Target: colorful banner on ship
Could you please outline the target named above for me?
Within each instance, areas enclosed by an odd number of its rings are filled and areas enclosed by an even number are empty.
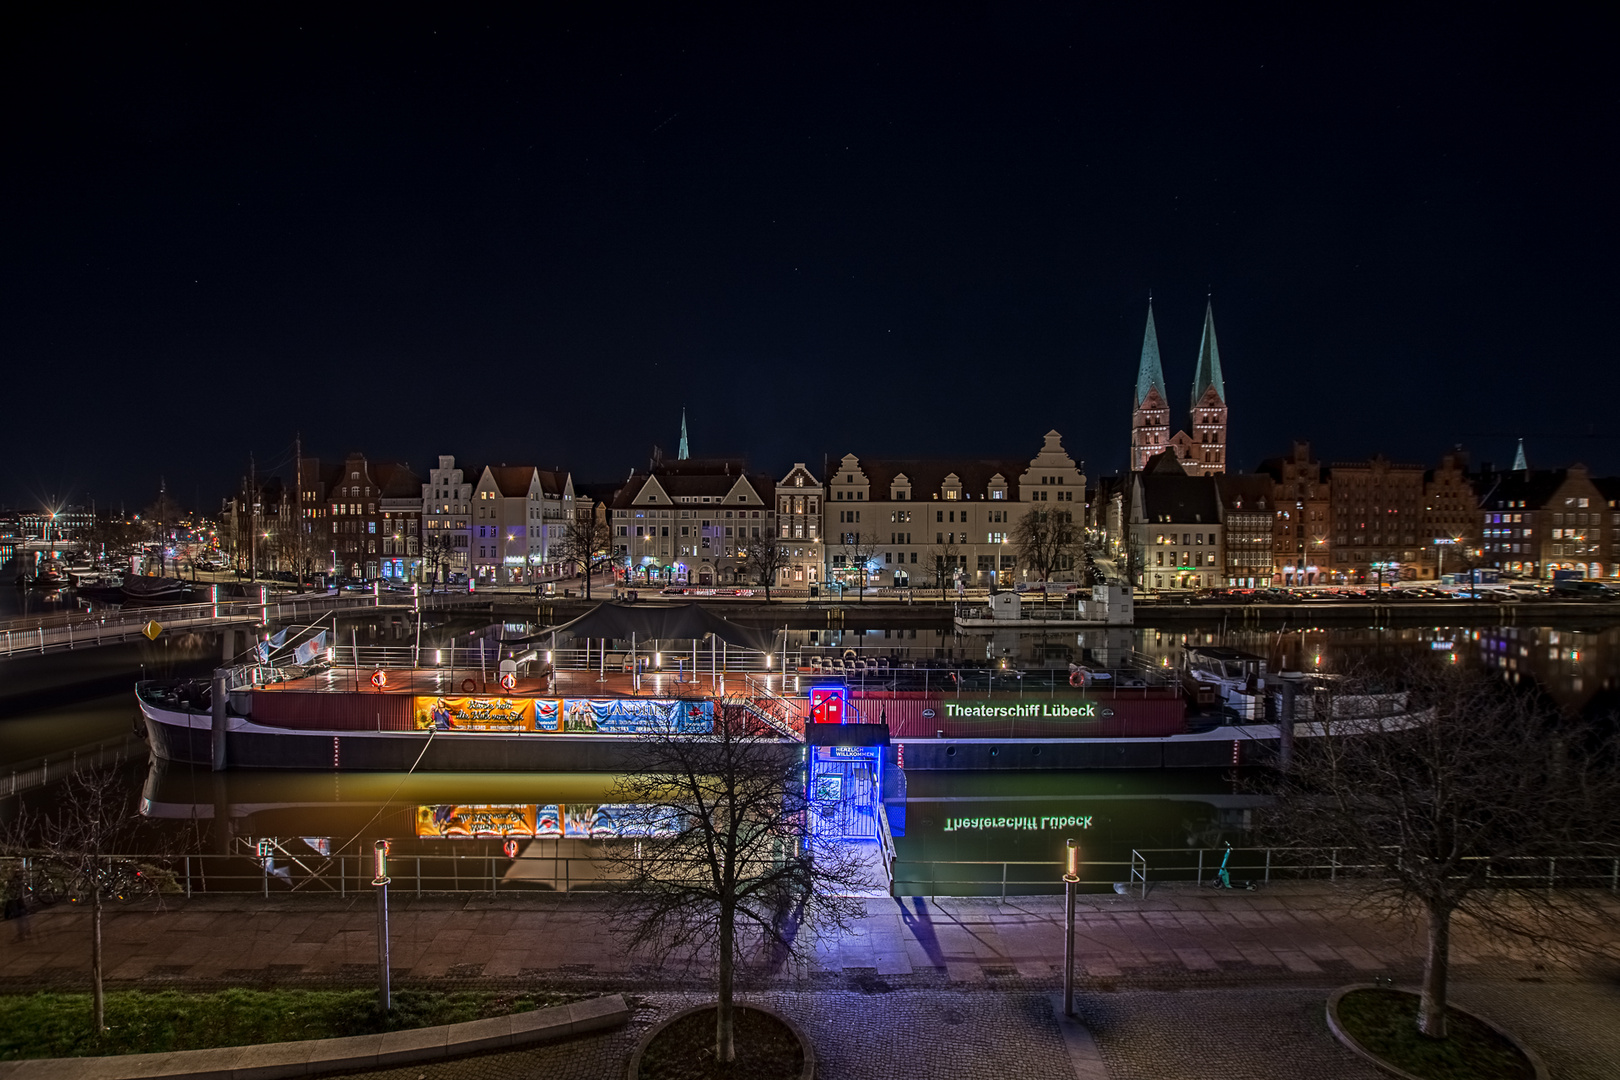
[[[414,700],[415,725],[418,730],[459,731],[519,731],[534,730],[532,699],[492,697],[419,697]]]
[[[671,730],[683,733],[707,733],[713,729],[713,702],[704,700],[619,699],[551,699],[419,696],[414,699],[415,726],[418,730],[459,731],[535,731],[543,733],[634,734],[649,730]]]
[[[653,810],[624,804],[441,804],[416,807],[415,835],[420,838],[462,839],[467,838],[587,839],[620,836],[665,836],[674,833],[672,813],[662,808]]]
[[[571,733],[630,734],[648,730],[675,731],[685,733],[706,733],[712,731],[713,705],[711,701],[684,700],[606,699],[564,699],[562,703],[563,731]]]

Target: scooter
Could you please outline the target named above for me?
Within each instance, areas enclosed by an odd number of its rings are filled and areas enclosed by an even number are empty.
[[[1251,880],[1241,882],[1235,886],[1231,881],[1227,867],[1232,850],[1229,840],[1225,845],[1226,849],[1219,867],[1210,884],[1213,888],[1230,890],[1239,889],[1254,891],[1257,884]]]

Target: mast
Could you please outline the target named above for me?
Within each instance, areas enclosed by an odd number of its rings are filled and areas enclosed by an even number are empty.
[[[254,457],[250,451],[250,481],[248,495],[249,523],[250,580],[257,582],[257,568],[256,549],[257,529],[256,522],[257,498],[256,462]]]

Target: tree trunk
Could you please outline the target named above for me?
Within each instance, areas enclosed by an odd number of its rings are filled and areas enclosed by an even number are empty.
[[[1431,1038],[1440,1039],[1447,1037],[1446,1011],[1449,956],[1449,910],[1431,906],[1428,911],[1428,945],[1419,1006],[1418,1027],[1421,1033]]]
[[[735,1061],[733,991],[733,968],[734,912],[728,907],[722,907],[720,921],[718,999],[716,1011],[716,1060],[720,1062]]]
[[[105,1003],[103,981],[102,918],[102,902],[99,875],[100,865],[97,859],[91,882],[92,904],[92,944],[93,1016],[94,1030],[97,1038],[107,1030],[105,1022]]]

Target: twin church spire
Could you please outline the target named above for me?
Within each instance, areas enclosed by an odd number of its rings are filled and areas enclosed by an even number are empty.
[[[1155,455],[1171,450],[1184,471],[1192,475],[1225,473],[1227,438],[1227,411],[1223,376],[1213,319],[1212,303],[1207,305],[1190,400],[1189,430],[1170,433],[1168,396],[1166,391],[1151,298],[1136,382],[1131,439],[1131,470],[1140,472]]]

